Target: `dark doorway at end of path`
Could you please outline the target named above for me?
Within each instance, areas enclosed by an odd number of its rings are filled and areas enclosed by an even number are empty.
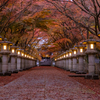
[[[50,58],[51,57],[42,57],[42,60],[40,62],[40,66],[51,66],[51,62],[52,62]]]

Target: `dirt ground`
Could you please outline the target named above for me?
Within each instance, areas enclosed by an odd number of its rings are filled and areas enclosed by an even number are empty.
[[[82,84],[96,92],[98,94],[100,95],[100,79],[99,80],[92,80],[92,79],[84,79],[84,77],[71,77],[73,79]],[[4,86],[4,85],[8,84],[9,82],[12,82],[14,80],[24,75],[25,74],[34,69],[34,68],[31,68],[31,69],[25,71],[19,72],[18,73],[15,73],[10,76],[0,76],[0,87]],[[69,71],[64,71],[64,73],[66,73],[66,75],[74,75],[74,73],[70,73]],[[61,69],[57,68],[58,70],[61,70]],[[62,70],[63,70],[63,69]]]

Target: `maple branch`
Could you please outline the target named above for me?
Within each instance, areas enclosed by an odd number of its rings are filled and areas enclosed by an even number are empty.
[[[0,12],[2,10],[4,6],[8,3],[9,0],[7,0],[2,4],[0,6]]]

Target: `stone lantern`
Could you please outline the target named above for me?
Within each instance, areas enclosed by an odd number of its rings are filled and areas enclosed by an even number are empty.
[[[66,70],[69,71],[69,63],[68,52],[66,52]]]
[[[18,73],[17,66],[17,49],[18,47],[13,45],[13,46],[10,47],[11,52],[10,56],[11,58],[10,71],[16,73]]]
[[[2,69],[1,67],[2,71],[1,73],[4,75],[8,73],[8,56],[11,52],[10,51],[10,47],[12,44],[12,42],[7,41],[6,37],[3,42],[1,39],[0,43],[1,45],[1,49],[0,53],[2,56]]]
[[[27,67],[27,52],[24,52],[24,66],[25,64],[24,69],[24,71]]]
[[[77,48],[77,52],[78,62],[79,60],[78,68],[76,73],[79,74],[85,74],[84,69],[84,60],[85,52],[84,54],[85,50],[85,45],[81,45],[83,44],[81,42],[80,45],[76,45],[75,48]]]
[[[22,57],[21,53],[22,49],[17,49],[17,70],[22,71],[22,63],[21,65],[22,62],[21,57]]]
[[[25,66],[24,62],[25,60],[24,54],[24,50],[22,48],[21,53],[21,62],[22,60],[21,66],[21,70],[23,70]]]
[[[98,41],[94,39],[92,38],[94,37],[89,37],[91,38],[84,41],[83,40],[83,44],[86,44],[87,50],[85,52],[88,56],[88,73],[85,77],[85,78],[98,79],[99,78],[98,75],[95,74],[95,55],[98,53],[96,49],[96,43],[99,42],[100,42],[100,41]]]
[[[31,68],[31,54],[29,52],[29,61],[28,59],[29,64],[29,68]]]
[[[0,53],[0,73],[3,74],[1,73],[2,69],[2,55]],[[2,41],[2,37],[0,35],[0,41]],[[0,45],[0,52],[1,50],[1,43]]]
[[[27,68],[28,70],[30,66],[29,59],[29,53],[27,53]]]
[[[71,72],[76,72],[77,70],[77,49],[75,48],[70,49],[72,50],[72,59],[73,63]]]
[[[69,64],[69,69],[71,72],[72,68],[72,53],[71,48],[68,52]]]
[[[63,69],[66,69],[66,57],[65,59],[66,56],[64,52],[63,55],[63,60],[62,58]]]

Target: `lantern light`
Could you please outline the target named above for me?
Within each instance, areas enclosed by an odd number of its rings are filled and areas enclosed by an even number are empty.
[[[100,38],[100,30],[97,34]]]
[[[20,51],[18,51],[18,55],[20,55]]]
[[[22,55],[23,56],[24,56],[23,52]]]
[[[74,51],[74,54],[76,54],[76,51]]]
[[[7,46],[5,45],[3,45],[3,49],[6,50],[7,48]]]
[[[71,56],[71,53],[68,54]]]
[[[0,41],[2,41],[2,37],[0,35]]]
[[[14,53],[14,51],[16,50],[12,49],[12,53]]]
[[[94,49],[94,44],[90,44],[90,48],[93,49]]]
[[[83,52],[83,49],[81,47],[80,52]]]
[[[66,57],[68,57],[68,54],[66,54]]]

